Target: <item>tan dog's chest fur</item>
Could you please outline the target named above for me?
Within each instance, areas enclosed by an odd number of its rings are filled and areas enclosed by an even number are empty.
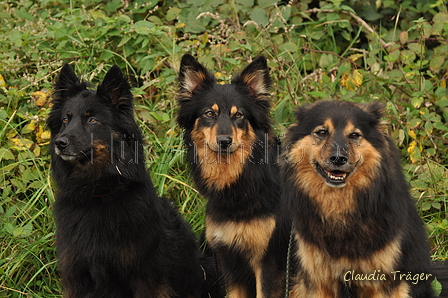
[[[261,262],[266,250],[270,238],[275,227],[275,220],[273,216],[241,222],[231,221],[221,223],[217,223],[207,216],[206,219],[206,237],[212,247],[223,245],[227,247],[235,249],[248,257],[248,262],[254,271],[256,280],[257,293],[261,293]],[[229,290],[229,297],[242,297],[238,294],[242,290],[236,288]]]
[[[397,237],[380,250],[372,254],[368,258],[352,259],[345,257],[336,259],[331,257],[324,251],[317,246],[306,241],[296,233],[295,237],[298,244],[298,249],[295,254],[301,261],[301,265],[309,280],[311,286],[305,287],[303,276],[298,276],[294,277],[295,283],[290,293],[292,298],[312,297],[321,298],[332,298],[337,297],[339,284],[348,271],[361,272],[364,274],[370,274],[376,271],[382,274],[386,274],[386,278],[391,278],[390,273],[396,270],[394,267],[396,260],[400,258],[400,236]],[[355,284],[360,286],[358,293],[360,298],[368,297],[385,298],[405,298],[409,297],[409,287],[407,283],[403,282],[390,293],[386,293],[381,280],[363,280],[359,281],[351,277],[347,284]]]

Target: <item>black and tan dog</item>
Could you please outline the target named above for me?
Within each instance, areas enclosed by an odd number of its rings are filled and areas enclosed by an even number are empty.
[[[279,201],[279,183],[277,159],[278,149],[277,139],[272,136],[269,116],[270,102],[268,90],[270,85],[269,71],[265,57],[258,57],[228,84],[223,85],[217,84],[213,75],[190,55],[183,55],[179,76],[180,86],[178,99],[180,106],[178,122],[185,130],[184,141],[188,148],[188,159],[195,184],[202,195],[209,199],[206,211],[206,238],[216,253],[223,272],[230,297],[255,297],[261,290],[260,276],[261,272],[261,261],[275,225],[274,213]]]
[[[289,128],[285,143],[285,157],[282,161],[282,172],[284,183],[282,196],[283,214],[289,214],[278,221],[278,227],[271,241],[265,264],[264,283],[265,297],[283,297],[285,292],[285,276],[288,275],[290,297],[346,298],[350,297],[367,298],[378,298],[431,297],[429,246],[422,222],[408,191],[408,185],[403,175],[398,151],[390,139],[382,131],[380,127],[383,105],[376,103],[364,105],[345,102],[325,101],[299,108],[296,113],[296,123]],[[290,263],[287,267],[287,253],[285,247],[290,247],[289,259]],[[293,228],[290,239],[291,219]]]

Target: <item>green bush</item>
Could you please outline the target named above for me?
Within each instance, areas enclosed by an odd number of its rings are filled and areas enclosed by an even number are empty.
[[[252,58],[262,54],[268,58],[274,83],[272,91],[275,104],[272,112],[276,132],[281,136],[293,119],[293,111],[297,105],[328,98],[360,102],[381,101],[387,103],[385,126],[401,152],[413,195],[428,229],[433,259],[448,260],[448,126],[447,60],[448,42],[448,13],[444,1],[364,1],[352,0],[314,1],[232,0],[225,4],[216,0],[166,1],[162,2],[132,1],[19,0],[0,3],[0,152],[1,189],[0,218],[0,297],[61,297],[54,244],[54,221],[52,215],[53,185],[49,177],[48,132],[45,126],[53,84],[62,64],[69,61],[86,80],[97,83],[111,65],[116,64],[127,72],[135,88],[138,121],[146,137],[148,167],[159,194],[175,199],[182,213],[198,234],[203,230],[205,200],[196,192],[188,174],[180,131],[175,122],[176,111],[175,94],[177,87],[176,78],[181,56],[188,52],[197,56],[201,63],[214,70],[219,81],[226,82]]]

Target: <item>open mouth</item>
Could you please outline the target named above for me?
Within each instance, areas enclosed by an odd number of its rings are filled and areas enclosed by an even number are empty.
[[[331,187],[344,187],[346,184],[346,178],[349,176],[350,172],[346,172],[338,170],[328,171],[321,167],[319,163],[317,161],[315,164],[317,171],[324,179],[326,184]]]
[[[65,161],[73,161],[78,159],[80,157],[77,155],[69,155],[61,154],[60,157]]]
[[[82,154],[76,154],[64,152],[58,148],[56,146],[55,151],[55,153],[59,156],[65,161],[70,161],[81,160],[85,158],[89,159],[89,155],[87,153],[83,152],[80,153]]]

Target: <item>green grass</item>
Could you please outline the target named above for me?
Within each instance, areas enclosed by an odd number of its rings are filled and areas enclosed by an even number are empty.
[[[401,152],[405,171],[420,214],[428,229],[432,259],[448,260],[448,98],[447,85],[448,16],[446,6],[442,1],[433,1],[413,7],[405,1],[402,7],[384,0],[379,9],[354,0],[322,2],[317,9],[305,0],[289,5],[277,6],[275,1],[234,0],[229,4],[198,1],[165,1],[159,7],[142,0],[134,1],[128,6],[119,1],[71,0],[51,1],[20,0],[0,3],[0,175],[1,200],[0,205],[0,297],[61,297],[54,240],[55,227],[52,210],[54,188],[50,179],[48,137],[45,121],[50,109],[48,98],[60,67],[66,62],[73,63],[76,73],[82,73],[85,79],[97,84],[111,65],[116,64],[126,71],[135,87],[137,120],[145,136],[148,170],[159,194],[172,199],[197,234],[203,231],[206,200],[197,193],[188,172],[181,131],[175,122],[177,108],[175,97],[177,86],[176,77],[182,54],[191,53],[209,68],[219,73],[219,81],[227,82],[253,58],[261,54],[267,56],[273,81],[273,104],[272,116],[276,133],[281,137],[292,120],[296,106],[328,98],[358,102],[378,100],[387,103],[385,122],[388,131]],[[359,17],[369,21],[361,24],[353,12],[353,7]],[[199,18],[198,13],[213,12]]]

